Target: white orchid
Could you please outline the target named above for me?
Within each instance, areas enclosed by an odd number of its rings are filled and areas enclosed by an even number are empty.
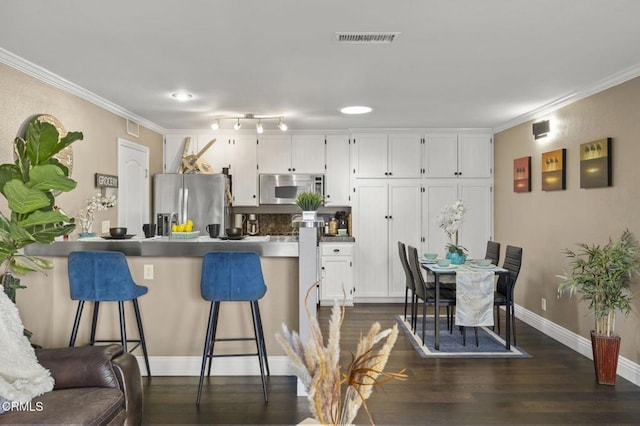
[[[86,208],[81,210],[78,216],[80,226],[82,232],[89,232],[94,219],[94,211],[103,211],[116,205],[116,196],[106,197],[100,193],[96,193],[86,201]]]
[[[462,200],[456,200],[453,204],[444,206],[441,210],[437,218],[438,226],[445,231],[450,241],[449,247],[449,251],[456,251],[461,255],[465,247],[458,246],[458,232],[463,221],[466,209]]]

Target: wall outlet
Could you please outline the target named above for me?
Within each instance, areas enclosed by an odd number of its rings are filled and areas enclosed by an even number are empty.
[[[546,298],[541,298],[541,307],[542,311],[547,311],[547,303]]]
[[[154,275],[154,266],[151,264],[145,264],[144,267],[144,279],[147,280],[152,280]]]
[[[104,234],[109,234],[110,226],[110,221],[108,220],[103,220],[101,226],[101,233]]]

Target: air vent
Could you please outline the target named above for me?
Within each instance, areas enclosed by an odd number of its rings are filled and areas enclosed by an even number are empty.
[[[362,44],[388,44],[393,42],[401,34],[397,32],[336,32],[336,40],[341,43]]]
[[[126,124],[126,133],[132,136],[139,137],[139,125],[137,122],[127,119]]]

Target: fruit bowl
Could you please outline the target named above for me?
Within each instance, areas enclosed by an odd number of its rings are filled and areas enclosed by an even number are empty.
[[[172,232],[171,236],[175,239],[191,239],[196,238],[199,236],[200,232],[196,230],[197,231],[185,232]]]

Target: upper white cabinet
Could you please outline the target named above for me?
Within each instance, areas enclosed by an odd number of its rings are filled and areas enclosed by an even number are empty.
[[[444,133],[446,134],[427,134],[425,138],[424,163],[425,167],[425,177],[432,178],[490,178],[492,174],[492,161],[493,155],[491,134]]]
[[[349,206],[351,201],[350,198],[350,174],[349,170],[350,164],[350,142],[347,135],[326,135],[326,162],[325,185],[325,206]]]
[[[239,134],[227,140],[230,151],[231,165],[230,172],[232,179],[232,197],[234,206],[258,206],[258,186],[257,163],[257,145],[256,137],[252,135],[243,135]]]
[[[421,172],[422,136],[414,134],[399,134],[364,133],[353,135],[353,173],[356,178],[420,178]]]
[[[324,174],[325,170],[325,152],[324,135],[295,135],[292,137],[288,135],[261,135],[258,139],[258,157],[259,173],[266,174],[284,174],[288,173],[307,174]]]

